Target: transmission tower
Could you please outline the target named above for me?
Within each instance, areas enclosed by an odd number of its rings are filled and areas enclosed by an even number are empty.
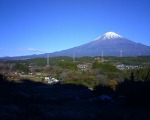
[[[73,62],[75,62],[75,53],[73,51]]]
[[[51,66],[50,65],[49,58],[49,53],[47,53],[47,67]]]
[[[101,60],[104,61],[104,56],[103,58],[104,54],[103,50],[101,50],[101,51]]]
[[[120,51],[120,57],[124,56],[123,55],[122,52],[124,51]]]

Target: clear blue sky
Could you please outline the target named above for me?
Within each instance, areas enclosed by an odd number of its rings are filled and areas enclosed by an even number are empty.
[[[58,51],[70,48],[84,44],[92,41],[96,38],[107,32],[112,31],[117,33],[129,39],[138,43],[142,43],[146,45],[150,46],[150,0],[0,0],[0,57],[7,56],[15,56],[36,54],[40,54],[46,52],[51,52]]]

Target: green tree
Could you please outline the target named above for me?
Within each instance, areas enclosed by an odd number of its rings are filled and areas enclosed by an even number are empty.
[[[25,73],[29,73],[29,69],[26,65],[17,63],[14,67],[14,69]]]
[[[58,67],[59,66],[65,69],[75,70],[76,72],[77,68],[77,64],[72,62],[70,62],[62,61],[58,63]]]

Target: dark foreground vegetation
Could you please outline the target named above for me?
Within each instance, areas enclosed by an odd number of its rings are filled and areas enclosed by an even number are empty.
[[[50,85],[44,84],[40,82],[34,82],[30,80],[24,79],[19,82],[9,81],[2,75],[0,75],[0,120],[10,119],[19,120],[88,120],[86,119],[96,120],[146,120],[150,119],[150,96],[149,92],[150,90],[150,86],[149,71],[146,78],[142,81],[135,81],[135,73],[131,72],[130,76],[126,78],[124,82],[119,83],[115,88],[108,86],[99,85],[95,86],[93,90],[91,90],[87,87],[82,85],[68,84],[63,84],[59,83],[59,84]]]

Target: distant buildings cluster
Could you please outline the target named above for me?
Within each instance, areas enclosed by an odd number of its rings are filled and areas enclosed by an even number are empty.
[[[85,63],[83,64],[78,64],[77,67],[82,70],[86,70],[84,71],[89,70],[90,70],[92,66],[92,64],[90,63]]]
[[[128,65],[120,64],[115,66],[117,67],[117,68],[121,70],[132,69],[139,69],[143,68],[143,67],[135,65]]]

